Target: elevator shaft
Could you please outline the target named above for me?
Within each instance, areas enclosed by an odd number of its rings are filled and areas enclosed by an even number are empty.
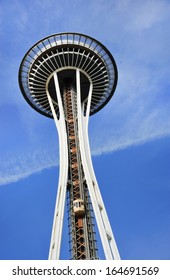
[[[73,88],[72,83],[67,81],[65,84],[64,93],[63,92],[65,118],[66,122],[67,132],[69,169],[68,172],[68,187],[67,189],[69,221],[69,231],[70,243],[71,259],[75,259],[79,260],[84,259],[97,259],[97,252],[95,236],[93,218],[93,211],[88,192],[88,187],[86,182],[81,159],[81,155],[79,143],[78,130],[77,105],[77,95]]]

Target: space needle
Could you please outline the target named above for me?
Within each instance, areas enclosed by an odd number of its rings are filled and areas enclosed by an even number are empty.
[[[91,157],[88,135],[88,128],[89,116],[93,115],[103,108],[109,101],[113,95],[117,84],[117,69],[115,61],[113,57],[106,47],[95,39],[83,34],[77,33],[65,32],[49,36],[39,41],[31,47],[22,60],[19,71],[19,83],[22,94],[31,107],[44,116],[54,119],[58,131],[59,141],[60,166],[58,187],[49,254],[49,260],[60,260],[60,253],[63,225],[65,206],[67,203],[68,215],[68,230],[71,259],[76,260],[86,260],[99,259],[96,238],[95,227],[95,223],[98,230],[106,260],[120,259],[118,250],[107,214],[93,168]]]

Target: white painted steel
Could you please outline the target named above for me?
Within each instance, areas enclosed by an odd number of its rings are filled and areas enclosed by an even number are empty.
[[[92,89],[92,84],[90,84],[86,114],[84,116],[82,108],[81,100],[80,77],[80,72],[77,68],[76,73],[77,102],[78,114],[79,140],[80,144],[80,150],[82,162],[83,167],[88,187],[93,208],[101,239],[106,259],[109,260],[114,259],[119,261],[120,257],[115,240],[113,234],[109,221],[107,214],[102,198],[94,172],[91,158],[89,142],[88,137],[88,130],[89,110],[91,101]]]
[[[92,93],[93,88],[92,81],[90,81],[89,93],[88,97],[86,111],[83,115],[84,108],[84,104],[81,104],[80,74],[80,70],[76,68],[76,77],[77,99],[78,120],[80,151],[85,177],[87,183],[90,196],[102,244],[106,259],[110,260],[114,259],[119,261],[120,257],[114,237],[107,214],[98,185],[93,168],[91,157],[89,141],[88,136],[88,124],[89,118]],[[59,119],[57,118],[52,99],[49,93],[48,88],[48,82],[46,88],[46,92],[48,100],[59,135],[60,164],[60,168],[58,188],[54,217],[52,233],[49,254],[49,260],[58,260],[60,255],[60,251],[62,235],[63,222],[64,212],[64,208],[66,196],[67,181],[68,173],[68,154],[67,137],[65,120],[63,107],[59,85],[57,71],[53,73],[60,115]],[[49,81],[52,76],[47,80]]]
[[[48,99],[53,116],[56,126],[58,130],[59,138],[59,144],[60,162],[60,166],[59,179],[57,196],[55,209],[54,216],[52,233],[49,254],[49,259],[52,260],[58,260],[60,255],[60,249],[61,245],[62,233],[64,214],[64,210],[66,195],[67,182],[68,174],[68,155],[67,136],[66,129],[65,120],[60,90],[58,80],[57,73],[54,73],[54,82],[57,96],[60,115],[59,119],[57,118],[52,100],[48,91],[48,82],[46,86],[46,91]]]

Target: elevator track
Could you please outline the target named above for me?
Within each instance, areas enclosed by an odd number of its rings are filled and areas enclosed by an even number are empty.
[[[83,170],[79,143],[78,130],[77,105],[77,98],[76,93],[73,89],[70,83],[67,82],[64,91],[63,95],[63,99],[67,131],[69,158],[68,182],[67,197],[68,221],[71,259],[83,260],[84,259],[97,259],[97,252],[95,236],[93,217],[93,211],[88,192],[88,186],[87,186]]]

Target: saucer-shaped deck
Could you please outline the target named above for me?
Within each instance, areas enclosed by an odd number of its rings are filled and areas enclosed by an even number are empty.
[[[46,92],[46,88],[48,88],[54,104],[56,114],[58,114],[58,106],[54,83],[53,74],[57,71],[61,94],[65,78],[71,78],[76,92],[76,69],[80,69],[81,99],[86,106],[90,82],[93,86],[90,112],[90,116],[103,108],[113,95],[117,84],[117,69],[115,61],[111,54],[103,44],[88,36],[77,33],[62,33],[49,36],[36,43],[25,55],[21,63],[19,71],[19,83],[23,96],[32,107],[40,113],[48,117],[53,118]]]

